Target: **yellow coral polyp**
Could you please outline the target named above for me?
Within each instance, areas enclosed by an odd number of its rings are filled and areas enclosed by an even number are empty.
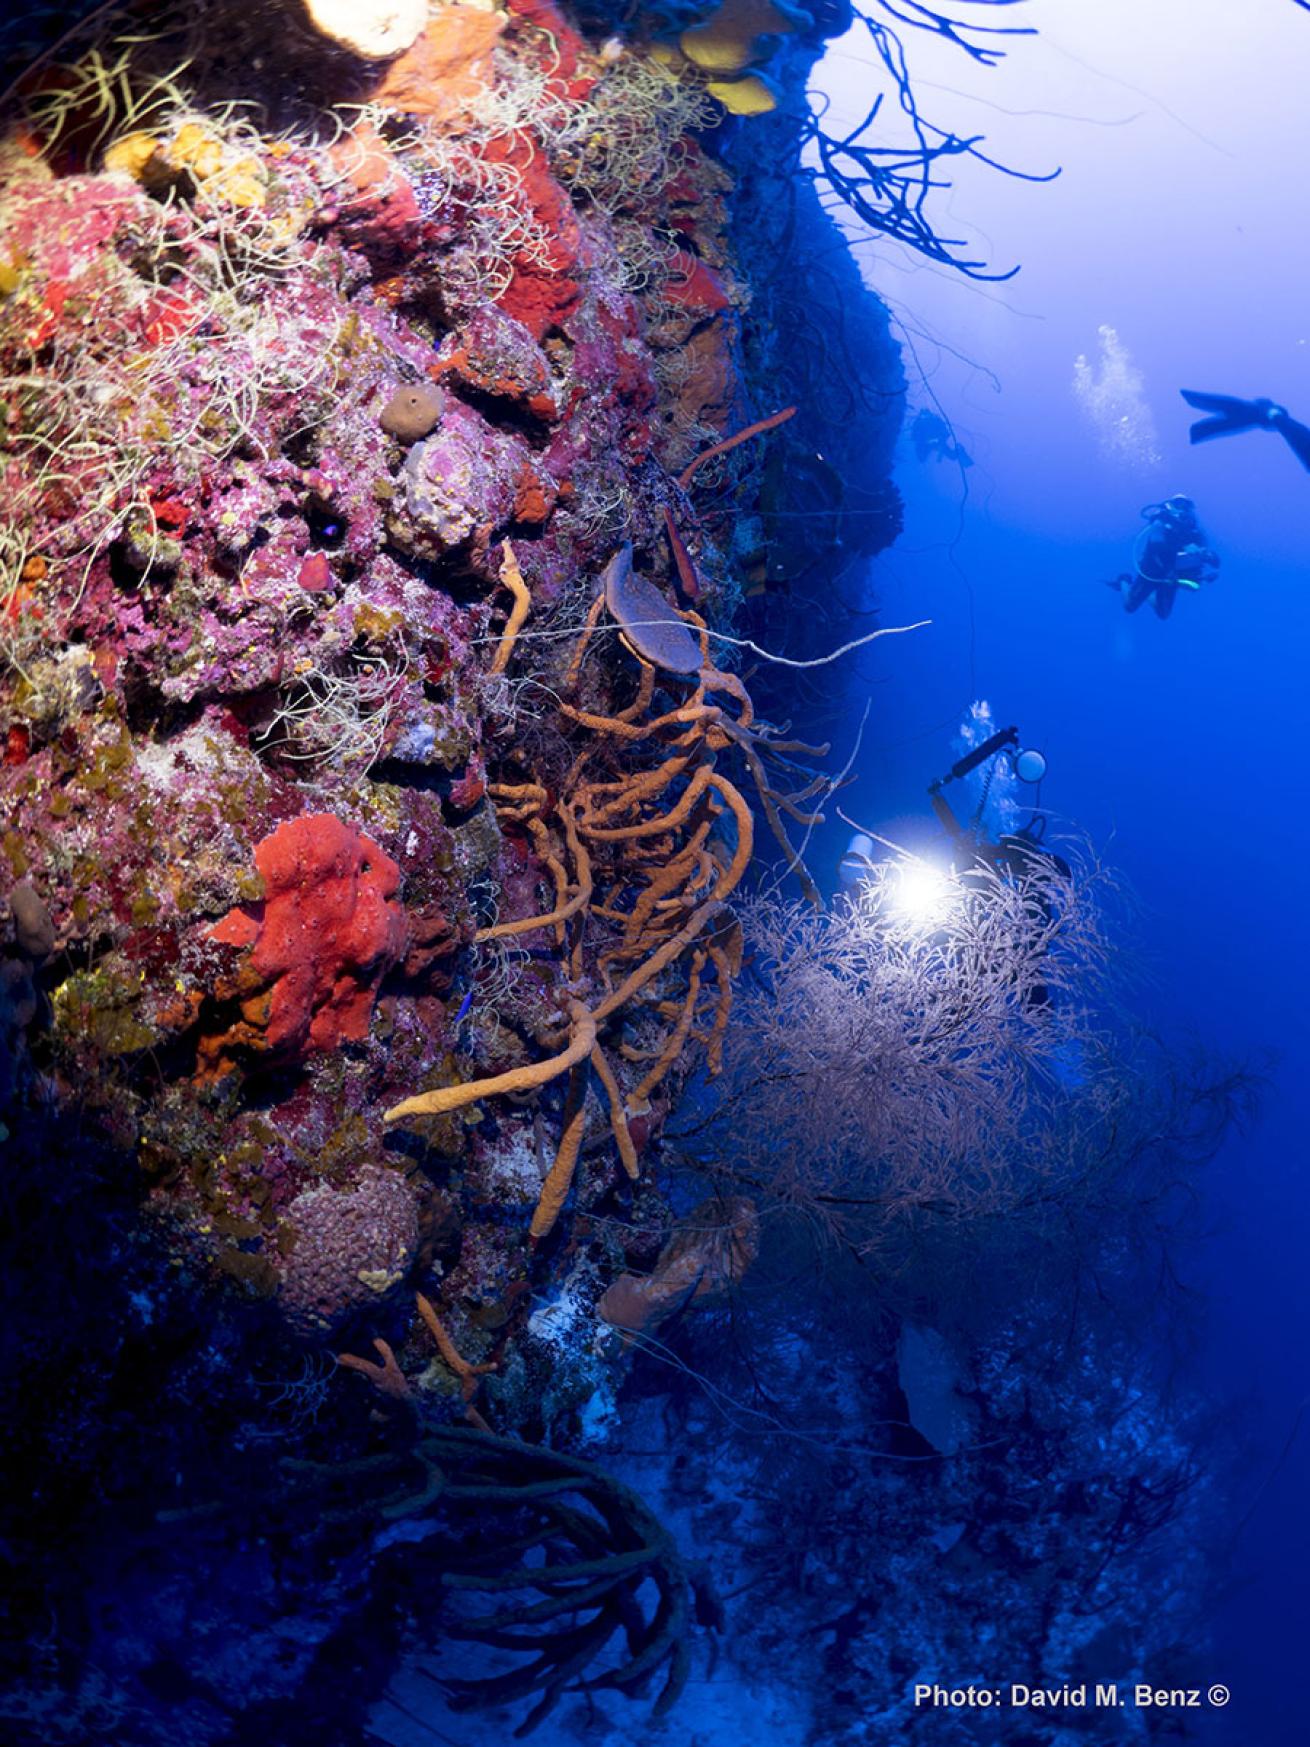
[[[261,207],[265,198],[265,187],[257,158],[246,156],[219,170],[205,181],[205,191],[212,198],[217,198],[231,205],[248,209]]]
[[[267,192],[260,158],[248,153],[229,160],[223,138],[195,122],[183,123],[173,140],[167,143],[145,130],[128,134],[109,147],[104,156],[104,167],[107,171],[125,173],[139,181],[144,179],[148,164],[161,160],[173,171],[188,173],[209,199],[218,200],[229,205],[249,209],[262,207]]]
[[[168,149],[169,160],[175,167],[190,171],[197,181],[204,182],[216,176],[223,169],[223,148],[221,140],[195,123],[186,123],[181,127]]]
[[[226,162],[224,144],[220,138],[194,123],[187,123],[182,127],[168,149],[168,159],[176,168],[187,170],[202,187],[207,197],[245,208],[261,207],[266,195],[260,160],[250,153]]]

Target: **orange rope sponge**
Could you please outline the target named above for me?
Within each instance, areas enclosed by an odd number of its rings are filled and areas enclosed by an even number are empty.
[[[608,828],[591,825],[584,820],[580,829],[588,836],[600,841],[618,841],[631,838],[655,836],[671,831],[684,822],[701,794],[710,786],[720,787],[722,780],[716,777],[710,766],[704,765],[696,771],[677,803],[665,814],[639,823]]]
[[[478,1389],[480,1377],[497,1369],[496,1363],[473,1364],[462,1357],[458,1352],[430,1302],[423,1294],[417,1293],[416,1302],[419,1313],[435,1340],[442,1360],[460,1379],[466,1419],[478,1429],[486,1432],[490,1429],[483,1417],[471,1403]]]
[[[382,1338],[375,1338],[373,1344],[383,1360],[381,1365],[348,1353],[337,1354],[337,1363],[366,1377],[383,1393],[397,1399],[408,1399],[411,1394],[409,1385],[400,1369],[391,1346]]]
[[[700,467],[715,457],[729,451],[750,438],[775,428],[790,419],[798,410],[794,405],[753,423],[737,433],[712,445],[697,456],[682,471],[678,483],[685,491]]]
[[[384,1113],[384,1122],[390,1124],[412,1116],[444,1114],[485,1098],[528,1090],[550,1082],[588,1057],[596,1041],[596,1017],[575,999],[568,1004],[571,1029],[570,1041],[566,1049],[556,1056],[481,1080],[440,1088],[408,1098]]]
[[[647,959],[615,990],[608,994],[590,1015],[595,1023],[603,1020],[622,1007],[642,988],[683,952],[698,936],[706,924],[720,909],[719,901],[712,899],[695,910],[682,928]]]
[[[635,1181],[639,1175],[639,1166],[634,1145],[628,1128],[621,1090],[607,1059],[598,1043],[592,1050],[591,1061],[609,1100],[612,1129],[621,1160],[629,1177]]]
[[[529,1229],[530,1238],[534,1243],[548,1234],[555,1224],[571,1186],[585,1129],[586,1071],[576,1065],[571,1071],[562,1136],[555,1160],[542,1186],[538,1202]]]
[[[707,1063],[710,1077],[715,1078],[722,1072],[724,1040],[733,1002],[733,990],[731,966],[728,952],[720,945],[712,942],[708,949],[717,974],[719,991],[714,1020],[707,1044]]]
[[[502,546],[501,581],[514,597],[514,604],[500,640],[490,671],[494,674],[502,673],[507,667],[519,632],[531,609],[531,597],[512,548],[506,540]]]
[[[605,605],[605,599],[603,589],[593,601],[574,649],[564,681],[565,689],[572,689],[577,684],[588,645]]]
[[[441,1358],[462,1381],[466,1402],[477,1388],[476,1378],[497,1369],[494,1363],[474,1364],[460,1356],[431,1303],[422,1293],[417,1293],[416,1303],[419,1313],[434,1338]]]
[[[649,1109],[649,1096],[662,1081],[675,1063],[685,1044],[692,1025],[706,953],[698,949],[693,955],[687,992],[676,1024],[652,1067],[633,1091],[628,1105],[634,1115],[644,1108]]]
[[[562,806],[559,811],[577,870],[578,886],[572,896],[564,899],[567,884],[561,864],[546,848],[543,855],[557,885],[557,907],[547,915],[524,918],[478,930],[474,936],[475,943],[527,933],[562,924],[589,904],[592,893],[592,882],[589,856],[578,839],[576,827],[571,812]],[[530,820],[529,825],[539,825],[540,821]],[[544,825],[540,832],[544,838]]]
[[[579,710],[566,704],[560,704],[561,713],[569,719],[583,726],[633,741],[647,738],[668,726],[690,723],[696,724],[717,721],[722,714],[718,707],[694,701],[671,712],[643,723],[629,723],[617,717],[607,717]]]

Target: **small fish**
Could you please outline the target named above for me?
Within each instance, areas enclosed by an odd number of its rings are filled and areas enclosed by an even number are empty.
[[[465,994],[456,1013],[453,1023],[453,1028],[457,1031],[472,1006],[474,995],[473,989],[469,989]]]

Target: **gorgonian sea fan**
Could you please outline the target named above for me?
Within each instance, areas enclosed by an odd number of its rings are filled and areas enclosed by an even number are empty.
[[[1110,949],[1103,902],[1115,891],[1111,877],[1092,863],[1067,871],[1052,858],[1039,858],[1017,879],[988,869],[938,876],[929,902],[906,906],[907,883],[923,866],[910,859],[876,866],[859,896],[828,914],[777,900],[757,900],[742,916],[756,974],[742,996],[727,1064],[701,1150],[713,1173],[838,1228],[862,1250],[881,1251],[907,1226],[935,1216],[956,1224],[1057,1196],[1080,1165],[1080,1149],[1064,1144],[1073,1128],[1089,1136],[1104,1126],[1109,1108],[1131,1094],[1131,1078],[1112,1047]]]

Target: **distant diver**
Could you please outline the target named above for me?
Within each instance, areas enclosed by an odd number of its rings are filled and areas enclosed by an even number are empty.
[[[957,760],[943,776],[928,784],[928,794],[934,814],[952,844],[955,864],[963,884],[987,869],[1006,880],[1021,881],[1042,869],[1067,881],[1071,876],[1070,864],[1044,844],[1047,816],[1039,811],[1041,787],[1047,768],[1046,756],[1034,748],[1022,749],[1018,728],[1011,725],[996,732]],[[984,779],[978,804],[968,824],[960,820],[943,790],[997,757],[1005,757],[1018,781],[1032,788],[1032,806],[1028,820],[1014,831],[1002,831],[992,840],[983,825],[996,766],[994,762]],[[1030,888],[1031,905],[1046,924],[1054,920],[1051,889],[1039,881]],[[1047,984],[1036,980],[1025,995],[1025,1005],[1037,1010],[1047,1008],[1053,1003]]]
[[[910,433],[917,461],[924,464],[929,458],[953,463],[964,468],[973,466],[972,458],[956,438],[954,432],[944,418],[927,408],[921,408],[911,424]]]
[[[1310,471],[1310,428],[1291,417],[1286,408],[1272,400],[1261,398],[1250,400],[1195,391],[1181,390],[1182,396],[1189,406],[1208,415],[1190,426],[1190,442],[1196,444],[1250,430],[1272,430],[1281,435],[1303,466]]]
[[[1206,537],[1199,523],[1192,499],[1177,493],[1162,502],[1145,506],[1141,513],[1147,524],[1137,535],[1133,547],[1133,573],[1122,573],[1106,585],[1119,591],[1126,612],[1134,613],[1149,600],[1160,620],[1169,617],[1180,589],[1197,591],[1203,583],[1213,580],[1221,565],[1217,554],[1204,543]]]

